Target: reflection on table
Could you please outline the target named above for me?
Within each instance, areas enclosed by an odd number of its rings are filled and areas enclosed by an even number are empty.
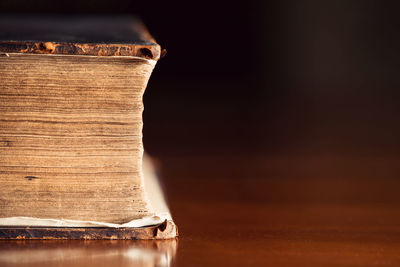
[[[158,266],[170,266],[172,261],[175,256],[178,243],[176,239],[170,240],[159,240],[155,241],[145,240],[93,240],[89,241],[79,240],[41,240],[19,241],[0,241],[0,266],[39,266],[56,264],[56,266]]]

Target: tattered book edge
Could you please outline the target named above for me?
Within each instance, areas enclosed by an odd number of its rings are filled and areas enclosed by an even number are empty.
[[[165,221],[157,225],[141,227],[122,227],[118,228],[112,227],[41,227],[35,226],[31,227],[15,226],[0,226],[0,240],[10,239],[27,240],[37,239],[44,240],[49,239],[53,240],[62,239],[82,239],[86,240],[103,239],[137,240],[162,239],[172,239],[178,237],[178,230],[175,224],[172,220],[165,220]]]

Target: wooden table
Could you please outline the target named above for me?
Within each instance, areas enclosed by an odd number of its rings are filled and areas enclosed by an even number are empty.
[[[215,154],[184,156],[162,155],[164,180],[173,215],[182,236],[176,241],[78,241],[0,242],[0,266],[131,266],[135,264],[139,266],[250,266],[322,266],[398,266],[400,262],[400,200],[398,175],[400,171],[399,159],[393,158],[373,158],[330,156],[299,156],[231,155]]]
[[[182,233],[177,256],[177,264],[183,266],[192,264],[200,266],[234,265],[241,266],[253,265],[290,266],[398,266],[400,262],[400,195],[398,191],[400,183],[396,176],[399,170],[398,159],[369,159],[332,157],[293,158],[285,157],[281,158],[249,157],[223,157],[190,159],[183,163],[181,158],[169,161],[168,176],[176,177],[168,188],[184,187],[180,194],[170,194],[173,211]],[[192,179],[189,185],[185,185],[186,177],[191,174]]]

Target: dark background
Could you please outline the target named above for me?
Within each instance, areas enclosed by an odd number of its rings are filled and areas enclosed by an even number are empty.
[[[150,153],[156,155],[169,154],[184,155],[189,152],[201,155],[217,154],[222,156],[226,154],[307,155],[362,155],[374,157],[383,154],[397,154],[399,149],[398,103],[400,38],[398,33],[400,24],[398,13],[400,6],[397,1],[313,1],[309,0],[295,1],[156,1],[100,0],[44,1],[0,0],[0,11],[10,13],[93,14],[135,14],[142,18],[155,38],[168,52],[166,57],[159,62],[150,81],[145,97],[145,144]]]

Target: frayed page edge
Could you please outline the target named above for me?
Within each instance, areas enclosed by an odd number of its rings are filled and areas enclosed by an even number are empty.
[[[0,218],[0,226],[16,226],[20,227],[22,226],[49,227],[99,227],[122,228],[135,228],[146,227],[160,224],[167,220],[167,221],[171,220],[171,215],[167,212],[163,212],[151,216],[147,216],[139,219],[136,219],[126,223],[120,224],[92,221],[86,221],[63,219],[47,219],[27,217],[14,217]]]

